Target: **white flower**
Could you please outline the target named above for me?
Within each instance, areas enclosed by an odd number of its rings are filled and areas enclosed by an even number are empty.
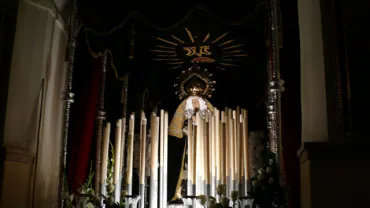
[[[269,183],[272,184],[273,184],[274,180],[271,176],[269,179]]]
[[[256,186],[258,182],[256,181],[258,180],[253,180],[252,183],[253,186]]]
[[[266,171],[262,168],[261,168],[258,170],[259,174],[262,174]]]
[[[74,195],[72,193],[69,197],[69,200],[72,201],[73,201],[74,197]]]
[[[94,208],[95,207],[94,204],[93,204],[90,202],[89,202],[86,207],[87,208]]]
[[[268,166],[270,167],[267,167],[266,171],[267,173],[271,173],[272,171],[272,167]]]
[[[273,159],[269,159],[269,165],[273,165],[274,162]]]

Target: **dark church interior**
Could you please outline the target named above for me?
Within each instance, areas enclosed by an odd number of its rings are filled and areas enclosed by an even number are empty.
[[[1,70],[0,83],[0,141],[2,145],[0,173],[0,207],[86,207],[74,205],[68,206],[63,194],[78,193],[86,180],[94,179],[90,172],[97,167],[95,160],[102,151],[97,138],[104,138],[100,117],[104,117],[104,125],[108,122],[112,124],[111,133],[116,131],[116,120],[129,118],[131,113],[135,113],[135,145],[140,145],[141,112],[147,117],[149,127],[151,112],[167,111],[170,123],[184,98],[179,97],[178,85],[184,86],[179,77],[194,66],[198,66],[214,79],[212,96],[204,98],[221,111],[226,108],[248,110],[248,133],[264,132],[258,142],[275,158],[276,181],[272,187],[274,196],[270,196],[264,185],[261,189],[253,188],[238,199],[253,198],[255,204],[241,207],[281,208],[309,208],[370,207],[369,175],[370,171],[368,148],[370,138],[367,131],[370,126],[370,112],[367,108],[366,98],[368,93],[367,74],[370,40],[370,30],[367,25],[370,20],[370,2],[366,0],[309,0],[149,1],[142,0],[130,1],[111,0],[107,1],[85,0],[68,1],[44,0],[1,0],[0,55]],[[27,67],[17,63],[26,58],[31,71],[35,68],[32,59],[36,64],[37,55],[21,53],[22,48],[39,47],[49,48],[53,51],[54,32],[33,32],[31,23],[37,25],[39,20],[60,18],[65,22],[65,41],[60,43],[63,59],[55,64],[52,52],[40,54],[45,72],[40,72],[42,93],[37,97],[38,109],[34,111],[33,104],[25,103],[18,92],[31,93],[29,89],[20,87],[36,83],[35,77],[19,78]],[[184,203],[180,200],[171,200],[176,191],[183,166],[182,158],[187,147],[187,140],[168,135],[168,145],[167,208]],[[139,185],[141,166],[140,149],[135,147],[133,155],[132,195],[140,195]],[[10,118],[23,106],[33,113],[18,115],[19,123],[34,121],[38,125],[28,125],[20,140],[10,133],[19,127]],[[276,99],[273,103],[279,120],[271,122],[276,125],[277,150],[273,152],[270,126],[270,99]],[[27,43],[26,34],[20,36],[18,30],[35,35],[45,33],[45,39],[52,39],[48,46]],[[59,87],[63,86],[54,102],[46,102],[56,86],[48,88],[48,79],[59,79]],[[43,146],[44,124],[52,121],[56,138],[48,138]],[[43,10],[57,14],[47,19],[27,7],[38,5],[43,8],[58,8]],[[271,97],[272,84],[283,82],[277,97]],[[47,72],[58,64],[63,72]],[[162,207],[158,205],[150,205],[148,199],[140,207]],[[50,106],[58,106],[59,114],[52,114]],[[110,133],[109,142],[114,145],[115,135]],[[252,180],[257,180],[258,170],[253,170]],[[13,80],[30,80],[24,85]],[[218,206],[211,206],[208,202],[207,207],[224,207],[220,201]],[[105,205],[103,207],[124,207],[117,205]],[[150,176],[145,179],[146,185],[150,184]],[[122,165],[127,167],[129,162],[125,160]],[[44,119],[49,112],[51,120]],[[202,89],[209,86],[200,84]],[[145,191],[149,197],[149,188]],[[32,15],[39,17],[32,20]]]

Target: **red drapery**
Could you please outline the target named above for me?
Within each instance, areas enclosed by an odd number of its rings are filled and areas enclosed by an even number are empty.
[[[81,70],[76,73],[74,87],[73,91],[76,93],[75,97],[75,101],[72,106],[71,115],[71,121],[69,139],[70,151],[68,173],[68,184],[71,192],[75,192],[85,183],[91,162],[89,161],[92,143],[95,131],[94,131],[96,112],[97,114],[97,107],[99,99],[99,85],[101,73],[102,62],[101,58],[95,59],[96,60],[90,58],[87,63],[83,63],[74,70]]]

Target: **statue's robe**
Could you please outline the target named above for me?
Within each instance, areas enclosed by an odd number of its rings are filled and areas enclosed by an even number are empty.
[[[183,188],[187,188],[183,186],[183,177],[184,167],[187,160],[187,152],[186,146],[187,138],[183,132],[183,128],[187,119],[185,115],[185,111],[187,98],[185,98],[178,107],[173,117],[169,126],[168,134],[170,138],[168,142],[168,189],[167,196],[170,201],[174,201],[178,199],[182,196],[182,192]],[[204,98],[201,98],[205,101],[208,108],[213,113],[213,106],[209,101]]]

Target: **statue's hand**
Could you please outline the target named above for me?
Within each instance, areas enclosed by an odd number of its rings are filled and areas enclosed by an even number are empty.
[[[188,129],[186,125],[182,130],[185,135],[188,135]]]

